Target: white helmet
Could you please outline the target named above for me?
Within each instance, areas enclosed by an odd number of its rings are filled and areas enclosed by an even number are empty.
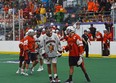
[[[68,26],[66,30],[67,35],[68,34],[72,32],[75,32],[75,30],[73,26]]]
[[[58,31],[60,30],[56,30],[56,33],[60,32]]]
[[[55,25],[53,24],[55,23],[50,23],[51,26]]]
[[[70,32],[75,32],[75,30],[73,26],[68,26],[67,29],[68,30],[72,31]]]
[[[35,35],[35,31],[33,29],[29,29],[28,31],[28,35],[32,36]]]
[[[60,29],[60,26],[58,24],[57,28]]]
[[[34,30],[33,29],[29,29],[28,32],[34,32]]]

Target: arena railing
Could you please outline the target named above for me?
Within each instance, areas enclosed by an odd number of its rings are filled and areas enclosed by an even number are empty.
[[[10,40],[17,41],[21,39],[25,32],[25,28],[30,26],[29,25],[28,23],[26,26],[26,23],[30,20],[32,19],[25,19],[20,16],[20,10],[17,14],[13,14],[13,12],[11,15],[7,14],[3,11],[2,10],[2,14],[0,11],[0,34],[1,32],[0,36],[1,35],[5,37],[3,40],[7,40],[5,41]],[[96,13],[91,12],[87,12],[87,15],[86,16],[82,16],[86,13],[80,13],[83,14],[79,17],[83,18],[84,18],[86,17],[88,21],[83,22],[85,21],[80,21],[81,23],[85,22],[83,23],[89,23],[96,21],[94,22],[99,22],[98,21],[97,19],[99,19],[94,17],[97,16]],[[102,14],[100,13],[103,17],[104,20],[102,21],[105,22],[109,19],[111,19],[111,22],[115,23],[116,18],[115,20],[114,17],[116,17],[116,15],[106,15],[104,14],[109,12],[105,12]],[[59,25],[63,26],[62,25],[64,26],[65,22],[60,22],[62,23],[56,23],[54,24]],[[79,16],[79,13],[73,13],[77,16],[75,18],[77,18],[74,22],[78,21],[77,15]],[[93,13],[93,15],[90,14]],[[73,18],[69,18],[72,19],[73,19]],[[109,18],[106,18],[107,17]],[[94,21],[93,20],[94,18]]]

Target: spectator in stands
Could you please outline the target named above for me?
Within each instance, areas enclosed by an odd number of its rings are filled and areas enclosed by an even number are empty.
[[[99,5],[98,0],[95,0],[94,9],[93,9],[95,13],[98,13],[99,7]]]
[[[62,5],[58,4],[56,4],[55,7],[55,13],[60,12],[60,10],[62,7]]]
[[[94,4],[95,4],[93,0],[89,0],[87,4],[88,8],[88,10],[87,8],[88,12],[93,12],[94,8]]]
[[[94,25],[92,24],[91,24],[89,29],[91,34],[92,34],[93,38],[94,41],[95,38],[96,28],[92,26]]]
[[[55,18],[56,22],[61,23],[63,22],[64,18],[64,14],[63,10],[62,12],[63,8],[60,8],[60,11],[55,14]]]
[[[111,14],[113,20],[114,18],[114,22],[116,22],[116,0],[114,0],[112,3],[111,10]]]
[[[40,16],[40,6],[39,4],[36,8],[34,13],[37,21],[37,24],[40,24],[40,19],[41,21]]]
[[[113,24],[109,21],[108,21],[104,23],[105,27],[108,32],[112,32],[112,28]]]
[[[109,15],[111,11],[111,5],[110,0],[107,0],[106,4],[105,5],[105,15]]]
[[[8,5],[5,5],[4,8],[5,13],[7,14],[9,9]]]
[[[45,23],[46,19],[46,10],[43,4],[40,9],[40,15],[42,24],[43,23]]]
[[[106,5],[107,0],[101,0],[99,10],[99,12],[103,13],[105,8],[105,3]]]
[[[46,16],[47,22],[53,22],[54,20],[53,21],[54,15],[51,9],[49,8],[46,13]]]

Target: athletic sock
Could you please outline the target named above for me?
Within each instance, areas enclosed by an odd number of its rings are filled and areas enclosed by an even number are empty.
[[[52,74],[49,74],[49,79],[52,80]]]
[[[54,74],[54,78],[58,78],[58,75],[56,74]]]
[[[73,81],[72,80],[72,75],[69,75],[69,80]]]
[[[88,82],[90,82],[91,81],[87,73],[85,73],[85,76]]]

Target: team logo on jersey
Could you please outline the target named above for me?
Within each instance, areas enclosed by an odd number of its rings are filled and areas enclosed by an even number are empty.
[[[54,50],[54,45],[53,45],[50,43],[48,47],[50,52],[53,52]]]

